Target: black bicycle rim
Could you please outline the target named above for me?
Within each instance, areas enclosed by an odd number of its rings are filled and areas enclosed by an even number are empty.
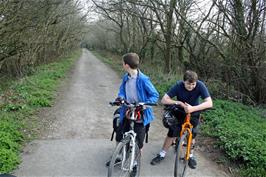
[[[188,133],[186,132],[184,132],[184,133],[181,137],[178,144],[176,155],[175,162],[174,173],[174,177],[184,177],[185,175],[188,164],[188,162],[185,157],[186,156],[187,146]]]

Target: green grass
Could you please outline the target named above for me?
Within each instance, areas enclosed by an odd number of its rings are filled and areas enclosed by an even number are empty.
[[[20,130],[23,130],[23,125],[16,119],[15,114],[6,114],[8,113],[2,114],[2,112],[1,111],[0,130],[0,165],[1,173],[5,172],[9,172],[10,170],[14,169],[15,166],[20,163],[19,151],[21,147],[21,143],[22,143],[24,138],[22,132],[21,134]]]
[[[17,165],[21,162],[20,155],[21,149],[26,142],[37,137],[41,125],[36,113],[39,108],[52,106],[55,96],[56,90],[60,82],[64,77],[80,54],[80,50],[74,52],[69,56],[60,58],[56,62],[36,67],[34,72],[27,76],[18,80],[9,78],[5,78],[1,80],[0,89],[0,161],[0,174],[10,172],[17,167]]]
[[[239,175],[244,176],[257,177],[266,176],[266,120],[265,116],[266,108],[260,108],[260,109],[233,102],[226,100],[215,100],[214,103],[215,110],[209,111],[205,116],[205,123],[202,127],[202,131],[205,136],[211,136],[218,140],[217,144],[226,154],[229,159],[239,166]],[[172,74],[167,75],[163,74],[161,65],[154,63],[142,63],[140,69],[151,78],[151,79],[161,96],[179,79],[181,79],[181,76]],[[99,58],[109,65],[121,75],[123,72],[121,62],[121,57],[116,55],[101,51],[94,51],[93,53]],[[220,91],[220,89],[214,88],[214,90],[210,90],[210,92]]]
[[[218,144],[220,148],[224,150],[229,158],[235,162],[240,165],[240,174],[243,176],[266,176],[266,119],[262,115],[259,110],[252,107],[246,106],[242,104],[224,100],[215,100],[214,105],[215,109],[205,115],[205,123],[202,128],[204,134],[219,139]]]

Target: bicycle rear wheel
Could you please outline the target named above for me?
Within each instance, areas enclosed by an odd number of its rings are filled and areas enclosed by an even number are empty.
[[[188,160],[186,160],[185,155],[186,157],[187,147],[187,142],[189,134],[186,130],[180,138],[179,141],[177,148],[175,162],[174,173],[174,177],[183,177],[185,176],[188,164]]]
[[[132,157],[132,149],[133,149],[130,145],[130,137],[125,137],[117,146],[112,156],[108,170],[108,177],[126,177],[131,176],[132,171],[130,168],[131,161]],[[136,176],[139,176],[140,170],[140,151],[137,144],[135,146],[135,153],[133,161],[135,161],[137,162],[136,171]],[[120,163],[116,165],[115,163],[120,157],[121,161]]]

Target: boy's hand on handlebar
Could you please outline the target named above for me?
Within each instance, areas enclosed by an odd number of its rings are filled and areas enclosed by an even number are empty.
[[[113,106],[120,106],[124,101],[122,98],[118,97],[117,97],[114,102],[110,102],[109,104]]]
[[[117,97],[115,100],[115,102],[121,102],[125,99],[120,98],[122,97]]]
[[[185,103],[181,102],[182,101],[177,101],[176,104],[177,106],[185,109],[186,106]]]

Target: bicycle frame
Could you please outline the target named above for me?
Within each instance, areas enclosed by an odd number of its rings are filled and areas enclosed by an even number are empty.
[[[131,171],[132,171],[134,163],[135,158],[135,151],[136,137],[136,133],[134,131],[134,122],[132,122],[136,120],[136,113],[138,117],[139,112],[136,112],[136,107],[129,107],[130,115],[130,119],[128,120],[131,120],[130,125],[130,129],[129,131],[124,133],[123,138],[129,137],[130,141],[130,145],[132,149],[131,158],[129,169]],[[123,155],[121,169],[124,170],[129,170],[125,168],[124,169],[124,165],[126,157],[127,147],[124,147],[123,150]]]
[[[185,120],[183,124],[182,125],[182,129],[180,133],[180,137],[182,136],[185,131],[187,131],[189,134],[187,148],[186,156],[186,160],[190,159],[189,158],[190,153],[191,149],[192,137],[192,130],[193,126],[190,122],[191,114],[186,114]]]

